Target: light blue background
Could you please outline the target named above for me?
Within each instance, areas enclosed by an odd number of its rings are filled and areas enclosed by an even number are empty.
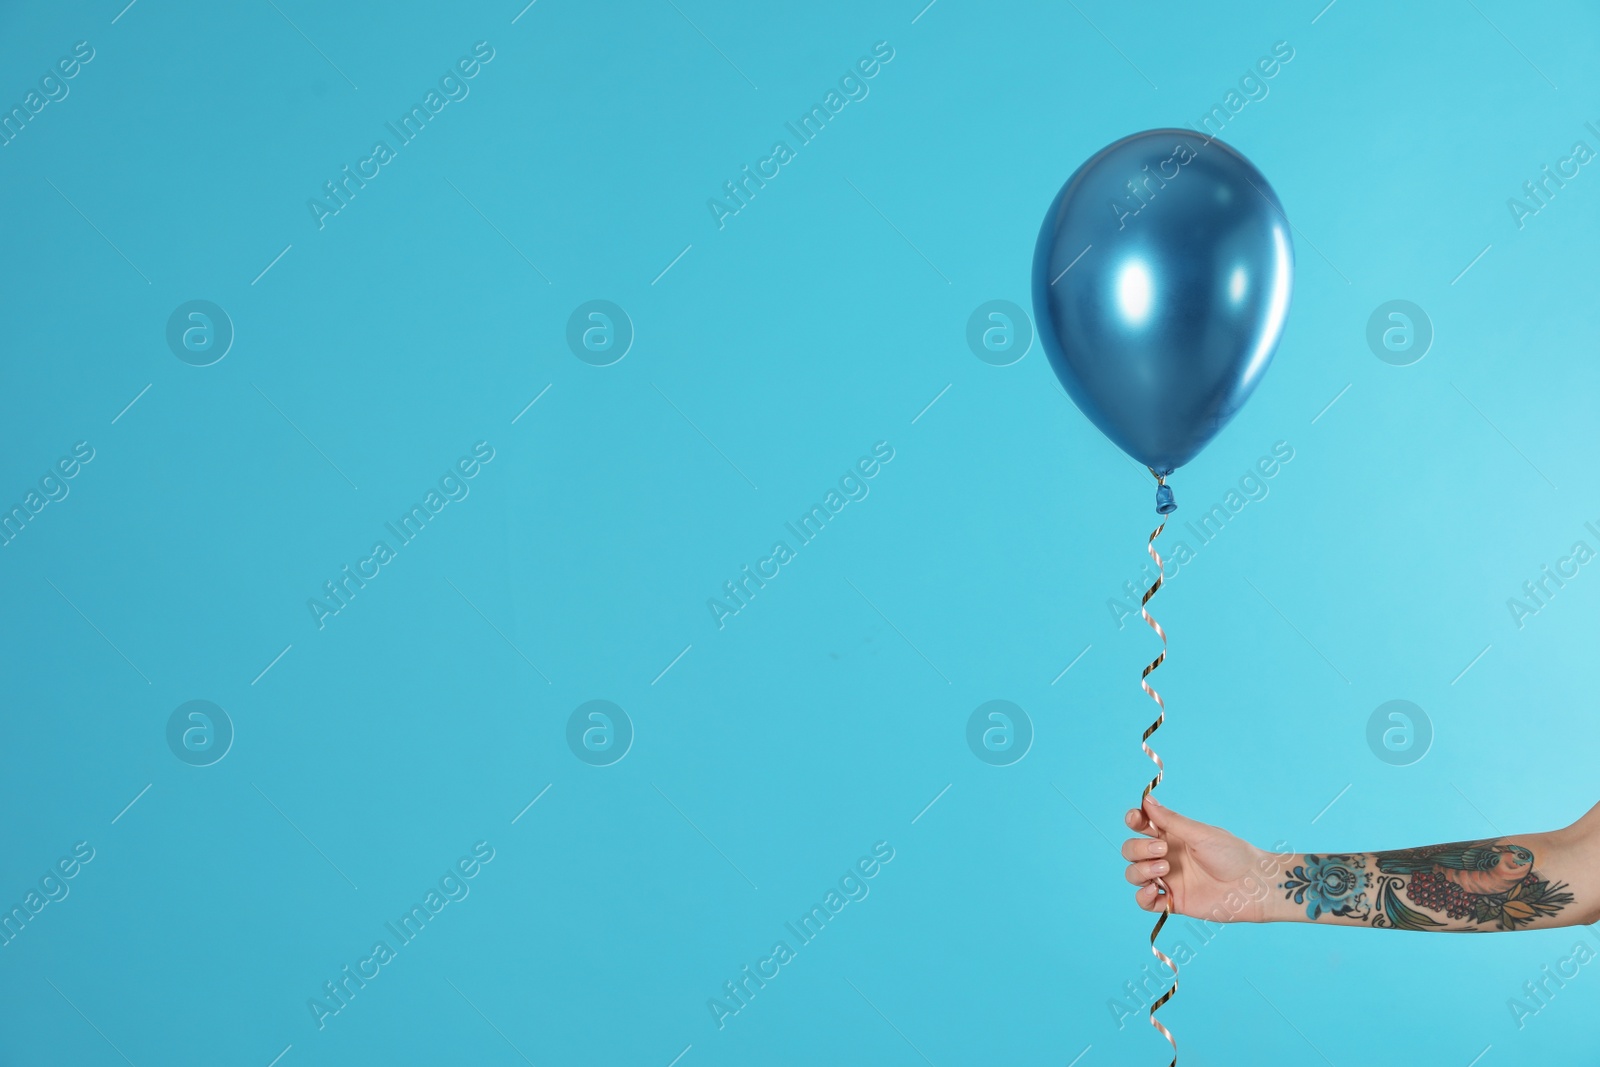
[[[8,908],[81,839],[96,856],[0,956],[0,1063],[611,1063],[1164,1064],[1166,1042],[1109,1003],[1151,958],[1113,843],[1149,769],[1137,743],[1152,708],[1136,684],[1156,638],[1106,607],[1142,566],[1151,485],[1065,400],[1037,346],[1013,367],[988,366],[965,346],[968,314],[993,298],[1026,304],[1032,245],[1047,202],[1084,157],[1132,130],[1198,122],[1278,40],[1295,56],[1221,134],[1267,174],[1297,230],[1295,304],[1275,365],[1242,415],[1175,481],[1182,519],[1195,519],[1279,440],[1295,457],[1154,602],[1173,644],[1164,669],[1166,802],[1266,845],[1365,850],[1565,825],[1596,800],[1590,675],[1600,581],[1589,566],[1519,630],[1505,603],[1599,519],[1593,271],[1600,179],[1589,166],[1520,230],[1505,202],[1600,122],[1600,16],[1580,4],[1232,4],[1204,10],[1105,3],[714,5],[704,0],[363,5],[93,1],[0,13],[0,101],[9,110],[80,39],[96,56],[0,155],[5,214],[0,498],[9,509],[80,439],[96,456],[0,556],[6,690],[0,764],[0,899]],[[1591,964],[1520,1030],[1506,1002],[1592,930],[1451,939],[1286,925],[1228,928],[1201,949],[1164,1013],[1187,1064],[1591,1062],[1600,975]],[[871,887],[720,1031],[706,1005],[879,840],[896,850]],[[305,604],[481,439],[496,459],[322,631]],[[480,839],[496,859],[320,1032],[306,1004]],[[722,631],[705,605],[881,439],[894,461]],[[881,40],[895,51],[869,87],[720,231],[705,204]],[[480,40],[496,58],[322,230],[305,205]],[[1416,701],[1433,720],[1433,750],[1408,768],[1381,763],[1365,743],[1367,716],[1395,697]],[[225,707],[238,733],[225,760],[195,769],[166,748],[167,716],[191,698]],[[626,359],[597,369],[567,350],[568,314],[597,297],[625,307],[638,335]],[[167,316],[191,298],[225,307],[238,333],[226,359],[197,369],[167,350]],[[601,697],[626,708],[638,735],[621,763],[593,768],[566,748],[567,715]],[[1024,760],[997,769],[965,747],[967,715],[999,697],[1026,708],[1037,734]],[[1367,316],[1397,297],[1423,306],[1437,333],[1426,359],[1395,368],[1367,349]]]

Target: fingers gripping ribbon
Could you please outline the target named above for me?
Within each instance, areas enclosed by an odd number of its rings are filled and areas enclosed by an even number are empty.
[[[1156,773],[1142,793],[1141,802],[1160,784],[1164,771],[1162,760],[1147,742],[1164,722],[1164,703],[1160,695],[1148,682],[1148,677],[1165,661],[1167,638],[1161,626],[1146,610],[1146,605],[1163,584],[1163,561],[1154,547],[1155,539],[1164,531],[1165,520],[1148,537],[1147,550],[1157,567],[1156,579],[1144,593],[1140,603],[1141,616],[1162,641],[1162,651],[1142,670],[1140,686],[1160,709],[1156,718],[1144,732],[1141,741],[1142,750],[1156,764]],[[1164,909],[1150,933],[1151,952],[1172,972],[1173,985],[1153,1002],[1149,1010],[1150,1024],[1168,1040],[1173,1050],[1172,1067],[1176,1067],[1177,1059],[1176,1041],[1169,1029],[1156,1018],[1156,1012],[1176,994],[1178,969],[1175,963],[1156,946],[1156,939],[1172,912],[1172,895],[1164,879],[1156,876],[1154,883],[1162,894]],[[1158,484],[1164,489],[1164,479],[1158,476]]]

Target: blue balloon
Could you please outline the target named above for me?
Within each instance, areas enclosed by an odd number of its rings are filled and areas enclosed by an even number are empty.
[[[1041,229],[1033,264],[1033,298],[1039,333],[1050,363],[1073,401],[1113,443],[1162,478],[1191,459],[1227,424],[1260,382],[1281,338],[1290,303],[1294,259],[1289,225],[1272,187],[1251,163],[1229,146],[1186,130],[1164,129],[1136,133],[1101,150],[1079,168],[1057,194]]]

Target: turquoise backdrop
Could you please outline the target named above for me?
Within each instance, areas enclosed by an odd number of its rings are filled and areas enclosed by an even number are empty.
[[[89,0],[0,11],[0,188],[4,201],[0,455],[4,684],[0,713],[0,1064],[166,1064],[1165,1064],[1168,1046],[1144,1021],[1154,963],[1115,848],[1150,767],[1137,742],[1153,708],[1136,683],[1160,644],[1131,611],[1152,523],[1151,483],[1065,399],[1025,318],[988,319],[995,300],[1027,310],[1032,246],[1051,196],[1092,151],[1137,129],[1182,125],[1221,136],[1268,175],[1295,229],[1296,292],[1277,361],[1244,411],[1174,482],[1180,507],[1160,544],[1187,549],[1152,606],[1168,633],[1165,801],[1268,847],[1378,849],[1564,826],[1598,800],[1590,672],[1600,602],[1595,243],[1600,231],[1600,13],[1584,3],[1229,3],[1202,7],[941,0],[763,6],[680,0],[344,4]],[[1589,928],[1473,938],[1174,922],[1183,986],[1163,1012],[1187,1065],[1593,1063],[1600,967],[1571,963]]]

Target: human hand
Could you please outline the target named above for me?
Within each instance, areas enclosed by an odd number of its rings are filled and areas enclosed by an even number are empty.
[[[1279,870],[1278,857],[1238,838],[1224,830],[1183,816],[1160,805],[1153,797],[1145,797],[1141,807],[1128,811],[1124,819],[1129,828],[1145,836],[1125,840],[1121,852],[1130,863],[1125,872],[1126,881],[1138,887],[1135,900],[1144,911],[1164,911],[1169,903],[1154,883],[1160,877],[1171,896],[1171,909],[1178,914],[1224,922],[1265,922],[1280,917],[1269,914],[1271,877]]]

